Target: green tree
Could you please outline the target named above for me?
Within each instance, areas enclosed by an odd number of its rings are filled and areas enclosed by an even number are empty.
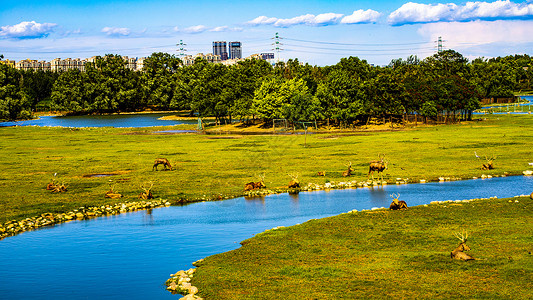
[[[31,104],[26,93],[20,88],[23,75],[21,72],[5,64],[0,63],[0,119],[5,120],[9,120],[26,119],[31,118]]]

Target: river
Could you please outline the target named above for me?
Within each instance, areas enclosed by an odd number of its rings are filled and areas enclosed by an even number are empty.
[[[271,195],[261,199],[250,200],[239,198],[215,202],[204,202],[136,212],[82,221],[75,221],[24,233],[0,241],[0,299],[176,299],[180,297],[166,292],[164,283],[171,273],[193,267],[191,263],[204,257],[238,248],[241,241],[267,229],[279,226],[290,226],[316,218],[322,218],[353,210],[370,209],[374,207],[388,207],[391,201],[390,194],[399,192],[409,206],[420,205],[433,201],[456,200],[496,196],[500,198],[532,193],[533,189],[533,177],[515,176],[507,177],[447,182],[403,185],[389,185],[382,188],[365,188],[310,192],[303,192],[296,196],[285,194]]]

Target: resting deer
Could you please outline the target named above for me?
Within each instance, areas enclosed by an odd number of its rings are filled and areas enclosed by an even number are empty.
[[[317,174],[317,176],[326,176],[326,171],[318,171]]]
[[[259,175],[260,181],[258,182],[250,182],[245,184],[245,186],[244,190],[247,191],[253,190],[256,189],[266,188],[266,186],[264,183],[264,179],[265,175],[261,175],[260,177]]]
[[[399,200],[400,195],[399,193],[397,194],[394,193],[389,196],[393,199],[393,201],[390,205],[389,209],[394,210],[399,210],[406,209],[408,208],[406,202],[402,200]]]
[[[153,170],[156,170],[157,172],[157,166],[161,164],[165,165],[164,166],[164,170],[167,170],[167,166],[171,171],[172,169],[172,167],[169,161],[165,158],[159,158],[154,161]]]
[[[461,242],[457,248],[451,252],[451,258],[453,259],[457,259],[466,261],[471,260],[477,259],[473,257],[465,253],[465,252],[470,250],[470,248],[466,243],[468,235],[467,231],[465,234],[459,233],[454,233],[455,235]]]
[[[351,167],[352,165],[352,164],[350,160],[349,165],[347,165],[348,168],[346,172],[345,170],[342,174],[343,177],[348,177],[352,175],[351,173],[355,170]]]
[[[145,188],[143,184],[141,187],[141,188],[145,191],[140,193],[138,198],[145,200],[153,199],[154,198],[152,194],[151,190],[153,187],[153,182],[150,182],[150,184],[151,184],[149,188]]]
[[[107,198],[115,199],[122,198],[123,196],[122,194],[115,192],[114,187],[115,186],[110,184],[110,190],[106,192],[104,197]]]
[[[289,174],[287,175],[293,179],[288,183],[288,188],[298,188],[300,187],[298,178],[298,174]]]
[[[490,170],[494,169],[493,161],[497,158],[495,156],[491,156],[490,160],[486,155],[485,157],[486,161],[487,162],[483,164],[481,168],[483,170]]]
[[[367,179],[367,181],[372,173],[372,180],[374,180],[374,172],[377,171],[378,173],[378,179],[380,174],[381,175],[381,179],[383,182],[383,174],[382,172],[386,169],[387,169],[388,162],[384,160],[385,155],[383,154],[378,154],[379,160],[376,160],[370,161],[369,170]]]

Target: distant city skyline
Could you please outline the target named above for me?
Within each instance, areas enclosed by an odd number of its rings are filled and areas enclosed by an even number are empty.
[[[301,61],[320,66],[336,64],[342,57],[356,56],[376,65],[386,65],[393,59],[416,55],[422,59],[437,52],[437,39],[442,36],[444,49],[454,49],[468,58],[504,56],[514,54],[533,54],[533,0],[520,2],[514,1],[461,2],[427,1],[410,2],[405,0],[369,1],[327,1],[323,0],[251,2],[238,0],[221,4],[217,1],[170,1],[156,0],[102,1],[65,0],[49,1],[28,0],[24,1],[3,1],[0,11],[0,53],[7,59],[19,61],[24,59],[49,60],[56,58],[79,58],[110,54],[134,57],[146,57],[157,51],[179,55],[177,44],[182,40],[186,44],[187,54],[212,53],[212,41],[241,41],[243,58],[255,53],[275,52],[272,44],[277,31],[280,37],[280,59],[297,58]]]

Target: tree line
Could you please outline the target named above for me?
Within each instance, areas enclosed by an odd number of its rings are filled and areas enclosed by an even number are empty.
[[[422,60],[415,56],[394,60],[386,67],[373,66],[357,57],[342,58],[336,65],[321,67],[302,64],[296,58],[271,66],[268,62],[257,59],[248,59],[231,66],[210,63],[199,58],[190,66],[184,66],[178,57],[165,53],[154,53],[145,60],[143,71],[130,71],[120,55],[106,55],[86,64],[85,71],[71,70],[61,72],[21,71],[0,63],[0,119],[9,120],[31,118],[32,112],[47,110],[84,114],[141,111],[146,109],[161,110],[185,110],[200,117],[209,116],[222,120],[259,118],[265,120],[286,119],[292,122],[305,121],[323,121],[341,126],[367,122],[373,118],[393,121],[406,115],[415,115],[431,119],[439,115],[452,118],[460,113],[462,118],[470,118],[472,111],[480,107],[480,99],[494,97],[512,97],[514,91],[530,91],[533,74],[533,56],[517,55],[490,59],[480,58],[470,61],[456,51],[446,50]]]

